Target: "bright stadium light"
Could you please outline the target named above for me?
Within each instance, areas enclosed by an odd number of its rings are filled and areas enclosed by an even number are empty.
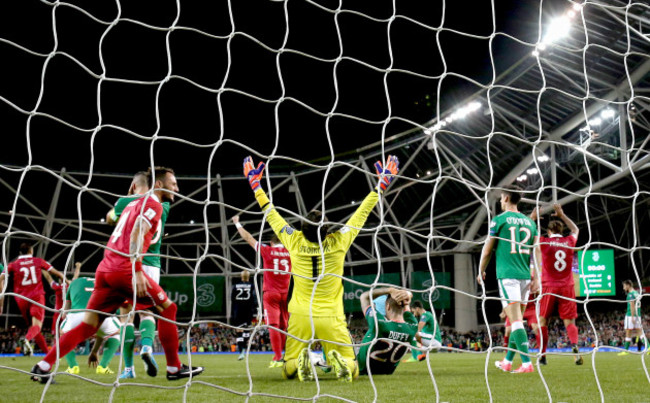
[[[544,38],[543,43],[549,44],[554,42],[568,35],[571,27],[571,23],[570,19],[566,16],[561,16],[551,21],[548,27],[546,36]]]
[[[190,220],[189,223],[190,224],[195,224],[195,221],[194,220]]]
[[[527,176],[528,175],[524,174],[520,176],[515,179],[519,182],[522,182],[526,180],[527,180]]]
[[[573,7],[572,7],[574,11],[578,12],[582,9],[582,5],[577,3],[573,4]]]
[[[539,170],[538,169],[533,167],[534,168],[531,168],[526,171],[528,175],[535,175],[539,174]]]
[[[535,50],[532,52],[532,56],[536,57],[539,56],[539,51],[537,50]]]
[[[612,118],[614,117],[616,112],[612,109],[611,108],[607,108],[601,112],[600,117],[603,119],[607,119]]]
[[[100,220],[101,223],[104,223],[105,221],[104,217],[103,219],[102,217]]]
[[[459,119],[463,119],[472,113],[482,108],[481,102],[473,101],[466,105],[455,110],[452,114],[448,116],[443,120],[438,121],[435,125],[424,130],[424,134],[428,135],[432,134],[432,131],[436,131],[455,121]]]
[[[602,122],[602,119],[598,117],[597,117],[588,121],[588,122],[590,126],[600,126]]]
[[[536,159],[540,162],[546,162],[550,160],[550,157],[546,156],[548,155],[543,155],[541,156],[540,156]]]

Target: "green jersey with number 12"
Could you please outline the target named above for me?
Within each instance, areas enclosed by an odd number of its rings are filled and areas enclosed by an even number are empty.
[[[142,261],[143,265],[161,268],[161,264],[160,253],[164,228],[170,209],[170,202],[162,202],[162,215],[155,233],[147,252],[148,255],[144,256]],[[143,196],[139,195],[135,195],[133,196],[123,197],[118,199],[114,206],[114,210],[115,216],[119,219],[123,211],[130,202]]]
[[[371,343],[375,338],[381,338],[374,345],[368,344],[361,347],[357,357],[360,374],[372,373],[373,375],[382,374],[392,374],[395,370],[402,358],[409,350],[408,346],[411,342],[418,330],[417,320],[411,312],[405,312],[403,316],[405,322],[396,322],[388,320],[381,313],[377,312],[370,307],[366,314],[366,319],[370,328],[363,339],[362,343]],[[375,315],[377,320],[377,329],[375,326]],[[367,366],[369,358],[370,371]],[[396,341],[404,343],[405,344],[396,343]]]
[[[533,220],[521,213],[507,211],[493,218],[490,224],[489,233],[491,237],[497,237],[496,258],[497,279],[530,279],[530,257],[535,238],[538,234],[536,225]]]

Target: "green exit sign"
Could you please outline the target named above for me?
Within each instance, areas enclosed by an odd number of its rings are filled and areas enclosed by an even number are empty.
[[[579,282],[579,296],[583,297],[588,295],[595,296],[614,296],[616,288],[615,279],[614,254],[613,249],[591,249],[578,252]]]

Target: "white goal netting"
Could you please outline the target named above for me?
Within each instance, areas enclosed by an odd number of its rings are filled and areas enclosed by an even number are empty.
[[[476,274],[490,220],[500,213],[498,191],[513,182],[524,189],[520,210],[526,214],[540,206],[540,234],[548,224],[553,203],[559,203],[580,229],[573,269],[576,284],[580,351],[585,361],[580,377],[586,400],[616,400],[617,385],[604,375],[601,360],[623,351],[622,317],[626,306],[620,282],[631,278],[644,307],[649,263],[649,211],[650,7],[642,1],[541,1],[407,2],[292,1],[218,2],[209,5],[186,1],[116,2],[10,2],[0,14],[0,116],[4,122],[0,158],[2,266],[16,259],[21,242],[36,242],[35,253],[69,276],[76,261],[83,262],[82,274],[92,276],[112,230],[103,220],[117,198],[125,195],[134,173],[160,164],[175,169],[180,189],[163,233],[161,283],[178,307],[181,361],[206,366],[203,375],[175,385],[138,375],[137,382],[86,372],[68,377],[63,361],[55,367],[57,383],[92,387],[97,396],[120,400],[138,393],[177,393],[167,399],[202,400],[214,393],[223,400],[271,399],[368,401],[400,399],[399,383],[415,378],[423,390],[413,400],[506,400],[512,397],[493,365],[504,353],[500,300],[492,261],[484,285],[477,285]],[[436,356],[428,347],[418,347],[427,363],[401,364],[393,377],[365,375],[350,385],[332,384],[334,377],[315,368],[316,382],[281,381],[280,370],[266,369],[270,332],[263,319],[261,257],[238,235],[231,219],[235,214],[258,241],[266,241],[272,232],[242,173],[241,162],[248,155],[267,164],[262,186],[290,226],[297,228],[311,210],[321,210],[335,229],[345,224],[377,181],[373,164],[395,154],[401,162],[399,175],[380,199],[346,256],[343,275],[345,312],[355,348],[360,348],[367,326],[358,301],[362,292],[389,285],[409,289],[437,319],[443,345]],[[552,371],[552,361],[572,357],[562,323],[550,322],[549,367],[539,366],[539,347],[529,328],[535,395],[550,400],[572,400],[572,383]],[[235,362],[235,341],[241,330],[233,320],[232,288],[243,270],[251,273],[258,299],[243,362]],[[13,279],[4,279],[3,354],[10,354],[24,324],[14,299],[27,299],[12,290]],[[23,381],[37,358],[20,365],[0,356],[0,371]],[[481,377],[464,386],[445,369],[455,360]],[[647,387],[650,379],[643,351],[630,350],[643,375],[633,378]],[[63,398],[49,382],[44,389],[29,389],[43,400]],[[55,308],[47,300],[44,334]],[[321,339],[306,340],[319,353]],[[48,340],[53,346],[60,336],[55,330]],[[122,355],[112,365],[124,367]]]

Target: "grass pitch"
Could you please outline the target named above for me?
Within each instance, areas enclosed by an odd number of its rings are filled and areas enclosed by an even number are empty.
[[[402,363],[392,376],[373,376],[377,392],[373,390],[369,377],[365,376],[351,384],[338,382],[332,374],[323,374],[318,370],[320,382],[301,383],[296,380],[283,380],[279,368],[267,369],[271,355],[250,355],[247,361],[237,361],[237,355],[192,355],[192,364],[205,366],[206,370],[189,388],[186,381],[170,382],[165,379],[164,371],[156,378],[147,377],[136,355],[136,369],[139,378],[120,383],[119,387],[113,388],[118,375],[96,375],[92,369],[82,366],[81,374],[93,382],[65,374],[57,375],[55,384],[49,386],[44,400],[48,402],[107,402],[112,392],[114,402],[155,402],[182,401],[185,393],[188,402],[244,402],[248,391],[252,392],[250,400],[256,402],[285,400],[255,393],[285,396],[310,400],[320,392],[320,401],[336,401],[328,395],[364,402],[378,401],[383,402],[406,401],[413,402],[436,401],[437,393],[440,402],[460,402],[489,401],[489,395],[485,377],[486,354],[462,353],[438,353],[430,356],[431,371],[436,376],[434,386],[426,362]],[[633,402],[650,401],[650,386],[642,362],[647,356],[646,363],[650,367],[650,356],[631,355],[620,357],[614,353],[600,352],[592,362],[592,355],[585,355],[585,365],[576,367],[571,356],[548,356],[548,366],[541,368],[553,400],[559,402],[592,402],[601,400],[594,372],[595,363],[605,401],[620,401]],[[493,400],[497,402],[525,401],[530,402],[548,402],[548,397],[537,366],[534,374],[515,374],[503,373],[495,368],[493,362],[503,357],[503,353],[493,353],[487,363],[487,372]],[[10,369],[0,368],[0,402],[35,402],[41,399],[45,386],[30,381],[27,375]],[[39,357],[2,357],[0,365],[27,371],[38,361]],[[159,364],[164,364],[164,356],[156,355]],[[116,368],[119,357],[114,358],[111,367]],[[65,361],[61,361],[60,372],[66,368]],[[87,357],[79,356],[80,365]]]

